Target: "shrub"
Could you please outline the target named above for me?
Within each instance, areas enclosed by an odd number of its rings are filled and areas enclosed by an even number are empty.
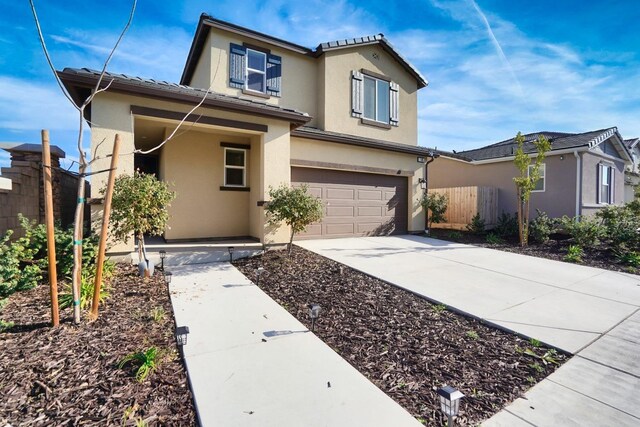
[[[582,248],[594,247],[600,243],[600,239],[605,235],[605,230],[598,222],[593,219],[586,217],[582,217],[580,221],[575,217],[573,218],[565,216],[561,220],[561,224],[573,239],[576,245]]]
[[[549,217],[546,213],[536,209],[537,217],[530,223],[529,230],[529,234],[531,238],[535,241],[539,243],[545,243],[549,241],[550,235],[556,231],[557,221]]]
[[[614,255],[617,261],[621,264],[627,265],[635,268],[640,267],[640,254],[634,251],[620,250],[615,250]]]
[[[640,241],[640,235],[638,231],[640,228],[640,216],[631,205],[619,206],[610,205],[600,210],[596,213],[596,217],[600,219],[603,227],[606,238],[614,249],[621,248],[638,248]]]
[[[42,278],[41,270],[37,263],[33,259],[33,252],[29,247],[27,238],[23,237],[12,243],[9,241],[14,231],[10,230],[0,239],[0,298],[4,298],[17,291],[27,290],[36,287],[39,282]]]
[[[270,200],[266,207],[266,212],[269,224],[277,226],[283,222],[288,225],[291,229],[290,237],[288,245],[289,255],[291,252],[293,239],[296,233],[305,231],[307,226],[322,219],[324,212],[324,206],[321,200],[308,193],[308,188],[305,184],[299,187],[290,187],[286,185],[282,185],[277,188],[269,188],[269,194]]]
[[[500,244],[504,243],[504,240],[499,236],[493,233],[489,233],[486,237],[486,242],[490,244]]]
[[[510,238],[514,237],[518,235],[518,225],[517,216],[504,212],[497,218],[496,226],[492,231],[497,235],[503,238]]]
[[[480,234],[484,233],[485,229],[485,220],[480,217],[480,213],[478,211],[472,218],[471,223],[467,224],[466,229],[470,232],[474,234]]]
[[[570,245],[568,249],[568,251],[564,258],[565,261],[576,263],[582,263],[582,257],[584,256],[584,252],[582,248],[578,245]]]
[[[143,259],[142,254],[144,247],[144,235],[159,235],[163,233],[169,219],[168,208],[171,202],[175,197],[175,193],[169,190],[169,185],[163,181],[159,181],[154,175],[141,173],[136,171],[133,175],[120,175],[115,179],[112,202],[112,211],[110,219],[110,228],[115,239],[126,243],[133,234],[138,238],[140,261]],[[102,194],[106,193],[106,188],[101,190]]]
[[[446,222],[445,215],[448,205],[448,198],[445,194],[433,193],[424,193],[419,202],[422,207],[425,211],[430,213],[428,218],[430,227],[432,223],[441,223]]]
[[[447,234],[448,238],[454,240],[458,240],[462,239],[463,236],[461,232],[457,231],[452,231]]]
[[[80,296],[79,294],[80,299],[79,303],[82,310],[88,309],[92,302],[94,289],[95,273],[95,269],[83,268],[81,277]],[[70,284],[66,284],[62,292],[60,292],[58,299],[60,308],[64,309],[73,305],[73,298],[71,286]],[[99,302],[103,303],[110,294],[105,286],[100,286]],[[103,272],[103,277],[108,277],[109,273]]]
[[[150,347],[148,349],[130,354],[124,357],[117,366],[121,369],[126,365],[130,365],[134,368],[136,373],[135,376],[137,381],[141,383],[148,377],[148,375],[156,369],[159,363],[159,351],[157,347]]]

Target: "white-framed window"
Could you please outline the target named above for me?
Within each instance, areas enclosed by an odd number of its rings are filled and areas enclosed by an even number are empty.
[[[224,186],[235,187],[246,187],[246,150],[234,148],[224,148]]]
[[[600,163],[598,169],[598,204],[614,204],[614,195],[615,191],[614,188],[614,170],[613,166],[604,163]]]
[[[247,54],[246,79],[246,90],[263,93],[266,93],[266,77],[267,57],[266,53],[247,48],[246,50]]]
[[[368,76],[365,75],[363,83],[364,91],[364,109],[363,114],[364,118],[375,121],[387,124],[389,123],[390,115],[390,98],[389,94],[390,88],[390,83],[387,81]]]
[[[546,188],[546,164],[542,163],[544,164],[541,164],[539,170],[539,174],[540,176],[538,180],[535,184],[535,186],[532,192],[544,192]],[[534,165],[529,165],[527,171],[529,177],[532,171],[533,171]]]

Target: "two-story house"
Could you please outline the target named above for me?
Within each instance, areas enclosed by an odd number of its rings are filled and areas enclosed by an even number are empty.
[[[424,226],[424,215],[418,203],[423,166],[416,158],[427,155],[427,150],[417,146],[417,91],[427,85],[426,79],[381,35],[323,43],[311,49],[204,15],[200,18],[179,84],[118,74],[108,73],[103,83],[109,89],[96,95],[87,111],[91,122],[91,151],[102,158],[111,152],[115,132],[122,137],[119,172],[132,174],[135,168],[153,173],[171,184],[178,195],[170,208],[170,221],[164,237],[169,241],[216,238],[252,237],[264,242],[286,242],[287,229],[274,230],[267,226],[264,209],[270,186],[307,184],[311,192],[325,202],[325,216],[321,223],[311,226],[303,237],[325,237],[379,235],[420,231]],[[66,69],[58,73],[74,100],[84,102],[100,73],[89,69]],[[106,174],[92,175],[92,187],[99,190],[105,186]],[[108,158],[93,163],[94,170],[108,169]],[[92,216],[99,217],[102,205],[93,205]],[[160,149],[150,151],[172,136]],[[184,118],[201,101],[200,107]]]

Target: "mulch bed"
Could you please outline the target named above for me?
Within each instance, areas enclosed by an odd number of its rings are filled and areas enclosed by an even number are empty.
[[[110,296],[101,310],[98,320],[89,324],[84,318],[79,326],[73,325],[70,308],[61,313],[61,327],[53,329],[49,326],[50,312],[48,286],[40,286],[32,290],[12,295],[0,314],[0,319],[6,322],[14,322],[14,326],[0,334],[0,425],[28,426],[133,425],[142,420],[149,425],[196,425],[196,418],[185,370],[177,352],[174,335],[174,320],[166,284],[159,276],[143,281],[131,265],[119,265],[110,287]],[[156,346],[162,353],[160,366],[142,383],[137,382],[131,369],[120,369],[116,366],[124,356],[151,347]],[[152,309],[161,307],[164,311],[164,318],[152,318]]]
[[[560,261],[567,262],[564,258],[572,242],[567,236],[560,234],[554,234],[547,243],[541,244],[531,241],[527,247],[521,247],[516,239],[507,239],[503,243],[495,244],[487,243],[485,235],[481,235],[470,233],[466,231],[459,231],[444,229],[430,229],[430,237],[459,243],[470,244],[482,247]],[[589,248],[584,248],[584,253],[583,262],[579,265],[584,265],[614,271],[625,272],[633,274],[640,274],[640,270],[632,267],[620,264],[616,259],[611,250],[603,246]]]
[[[322,308],[321,317],[316,325],[316,334],[377,386],[426,425],[442,425],[445,421],[440,411],[435,389],[447,384],[456,387],[466,395],[456,424],[475,425],[491,416],[518,397],[534,384],[547,376],[566,360],[567,355],[557,354],[558,364],[545,364],[541,359],[523,353],[526,348],[542,357],[548,348],[537,347],[527,341],[474,320],[434,305],[419,297],[333,261],[295,246],[290,259],[284,251],[270,251],[261,256],[238,261],[233,264],[256,283],[256,267],[263,266],[265,270],[260,279],[259,287],[310,329],[307,304],[318,303]]]

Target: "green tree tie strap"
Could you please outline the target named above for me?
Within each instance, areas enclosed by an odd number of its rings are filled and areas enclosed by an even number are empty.
[[[87,199],[81,197],[77,199],[78,204],[84,203],[86,200]]]
[[[83,240],[74,240],[74,245],[82,245]]]
[[[79,306],[80,304],[80,300],[74,300],[73,303],[74,306]]]

